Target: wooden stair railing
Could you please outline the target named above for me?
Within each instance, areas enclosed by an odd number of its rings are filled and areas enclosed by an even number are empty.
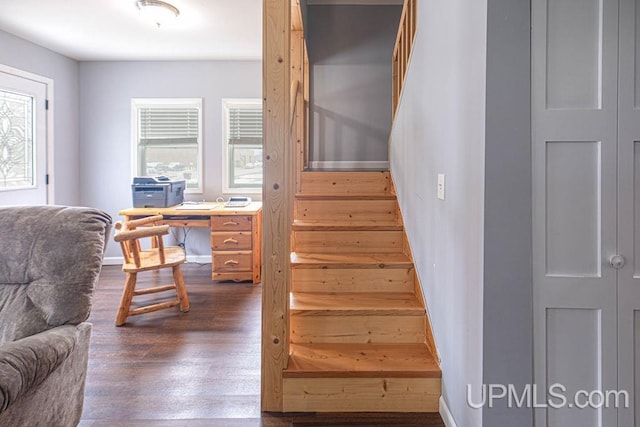
[[[291,71],[290,96],[290,129],[291,146],[294,154],[293,159],[294,163],[293,168],[296,174],[296,183],[299,182],[300,172],[308,168],[308,153],[309,149],[308,130],[308,61],[306,48],[306,44],[304,38],[304,31],[300,30],[295,30],[291,32]]]
[[[403,8],[399,27],[392,58],[392,62],[393,66],[392,71],[392,106],[393,116],[395,116],[402,92],[415,37],[417,26],[417,0],[405,0]]]
[[[299,81],[294,79],[291,83],[290,94],[290,111],[295,113],[291,115],[289,127],[292,134],[292,136],[294,131],[293,126],[295,122],[296,116],[295,111],[296,111],[298,95],[299,85]]]

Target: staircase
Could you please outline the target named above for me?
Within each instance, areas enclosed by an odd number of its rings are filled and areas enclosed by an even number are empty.
[[[389,172],[327,172],[303,171],[299,177],[299,192],[296,196],[291,241],[290,348],[288,365],[283,374],[283,408],[285,412],[437,412],[441,388],[441,371],[436,359],[431,330],[408,246]]]

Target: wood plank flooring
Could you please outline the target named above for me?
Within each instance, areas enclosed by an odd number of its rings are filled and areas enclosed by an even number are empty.
[[[191,311],[183,314],[176,308],[129,318],[125,326],[116,329],[113,323],[125,279],[120,266],[104,266],[95,295],[90,320],[93,325],[83,415],[80,427],[145,426],[173,427],[180,426],[278,427],[283,426],[445,426],[437,414],[280,414],[260,413],[260,332],[261,287],[243,283],[210,281],[211,265],[186,264],[182,267],[191,304]],[[163,272],[140,273],[139,280],[141,286],[170,283],[170,270]],[[157,297],[149,294],[149,300]]]

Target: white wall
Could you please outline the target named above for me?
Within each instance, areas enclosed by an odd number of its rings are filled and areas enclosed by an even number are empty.
[[[419,2],[419,25],[412,58],[399,110],[392,130],[390,154],[391,168],[416,265],[433,325],[436,343],[442,359],[443,379],[443,396],[458,426],[470,427],[482,424],[482,410],[475,410],[466,405],[466,386],[471,384],[478,398],[482,381],[483,299],[483,249],[485,113],[486,26],[487,0],[450,0],[445,2]],[[436,196],[437,173],[446,174],[446,201],[438,200]]]
[[[79,167],[78,104],[78,62],[0,30],[0,63],[5,65],[49,78],[54,80],[54,98],[52,103],[54,114],[54,198],[53,203],[65,205],[76,205],[80,203]]]
[[[132,206],[130,185],[132,180],[131,159],[131,98],[168,98],[172,97],[203,98],[204,194],[188,195],[186,199],[212,201],[222,194],[222,98],[262,98],[262,67],[260,61],[194,61],[187,62],[80,62],[80,119],[81,157],[80,184],[81,203],[105,210],[117,220],[119,210]],[[210,237],[207,230],[193,229],[189,233],[186,243],[188,255],[210,257]],[[109,245],[106,257],[121,256],[119,246]]]

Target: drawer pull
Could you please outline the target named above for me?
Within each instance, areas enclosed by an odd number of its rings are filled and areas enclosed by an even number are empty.
[[[240,225],[240,223],[238,222],[232,221],[228,221],[221,225]]]
[[[226,265],[237,265],[240,263],[236,260],[228,260],[223,263]]]
[[[237,240],[233,238],[228,238],[224,240],[223,243],[226,244],[230,243],[237,244],[239,243],[238,240]]]

